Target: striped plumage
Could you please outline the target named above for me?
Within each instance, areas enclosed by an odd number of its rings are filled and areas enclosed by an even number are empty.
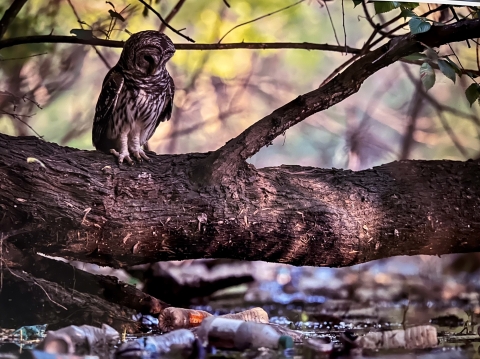
[[[174,82],[165,67],[166,62],[173,56],[175,49],[170,39],[165,35],[157,31],[151,30],[133,34],[126,42],[118,63],[107,73],[103,83],[101,92],[97,102],[92,134],[93,143],[96,149],[112,153],[117,156],[120,164],[125,159],[128,163],[132,164],[130,153],[139,160],[148,158],[141,147],[150,139],[159,123],[170,119],[173,105],[174,89]]]

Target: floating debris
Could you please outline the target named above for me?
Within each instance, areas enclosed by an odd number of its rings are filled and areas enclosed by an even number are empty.
[[[49,353],[44,351],[38,350],[25,350],[27,351],[23,351],[19,358],[22,359],[99,359],[99,357],[97,356],[80,356],[68,354],[61,354]]]
[[[389,349],[398,348],[417,349],[432,348],[438,346],[437,332],[434,326],[427,325],[422,326],[418,326],[406,329],[407,330],[396,330],[380,332],[372,332],[368,333],[364,336],[358,338],[355,342],[359,347],[366,349]]]
[[[247,322],[240,320],[217,317],[209,317],[204,319],[197,332],[199,338],[202,344],[224,349],[230,349],[243,350],[253,348],[260,348],[262,347],[274,349],[285,349],[293,347],[293,337],[278,333],[274,326],[267,324],[251,322]]]
[[[119,332],[104,323],[101,328],[86,325],[80,326],[71,326],[60,329],[56,331],[48,331],[45,339],[39,347],[46,352],[62,354],[93,355],[103,356],[111,351],[118,342],[120,338]]]
[[[167,354],[184,358],[190,357],[191,354],[196,350],[202,350],[201,345],[195,345],[196,340],[194,334],[190,331],[186,329],[179,329],[163,335],[145,337],[124,343],[119,347],[115,354],[115,359],[146,359],[157,358]]]
[[[205,318],[213,316],[211,314],[205,311],[199,310],[170,307],[165,309],[160,313],[159,320],[159,327],[162,332],[169,332],[178,329],[188,329],[198,327]],[[257,307],[245,311],[223,315],[219,317],[261,323],[269,323],[269,318],[267,313],[264,309]]]
[[[203,319],[213,315],[205,311],[190,309],[179,308],[171,307],[166,308],[160,313],[158,326],[162,332],[169,332],[178,329],[187,329],[196,327],[200,325]]]

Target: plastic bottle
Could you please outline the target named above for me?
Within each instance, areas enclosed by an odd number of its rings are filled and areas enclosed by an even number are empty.
[[[115,354],[115,359],[146,359],[155,358],[171,352],[179,353],[180,357],[184,357],[184,354],[193,350],[193,345],[195,341],[195,337],[193,333],[186,329],[179,329],[163,335],[145,337],[123,343],[118,349]]]
[[[208,317],[203,320],[199,328],[197,333],[200,340],[204,345],[208,343],[210,345],[218,348],[243,350],[251,348],[256,348],[265,347],[275,349],[284,349],[293,347],[293,340],[291,336],[282,335],[275,330],[275,328],[267,324],[257,323],[219,317]]]

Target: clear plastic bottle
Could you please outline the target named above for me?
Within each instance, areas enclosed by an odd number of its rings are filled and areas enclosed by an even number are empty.
[[[244,350],[250,348],[258,348],[263,347],[275,349],[284,349],[293,347],[293,340],[291,336],[282,335],[275,330],[276,329],[268,324],[257,323],[218,317],[208,317],[203,320],[199,328],[197,333],[200,340],[204,345],[208,343],[210,345],[218,348]]]
[[[195,340],[194,334],[190,331],[186,329],[179,329],[163,335],[143,337],[136,340],[123,343],[117,350],[115,354],[115,359],[147,359],[159,357],[173,352],[178,353],[180,357],[184,357],[184,354],[192,351]]]

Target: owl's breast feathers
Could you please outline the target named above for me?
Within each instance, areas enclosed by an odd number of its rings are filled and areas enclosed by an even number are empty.
[[[105,152],[114,147],[117,140],[126,127],[131,127],[134,121],[143,127],[141,138],[142,145],[152,136],[159,123],[170,119],[172,114],[174,93],[174,82],[166,70],[158,76],[152,76],[139,78],[134,76],[117,65],[108,72],[103,83],[102,89],[97,103],[92,136],[94,147]]]

